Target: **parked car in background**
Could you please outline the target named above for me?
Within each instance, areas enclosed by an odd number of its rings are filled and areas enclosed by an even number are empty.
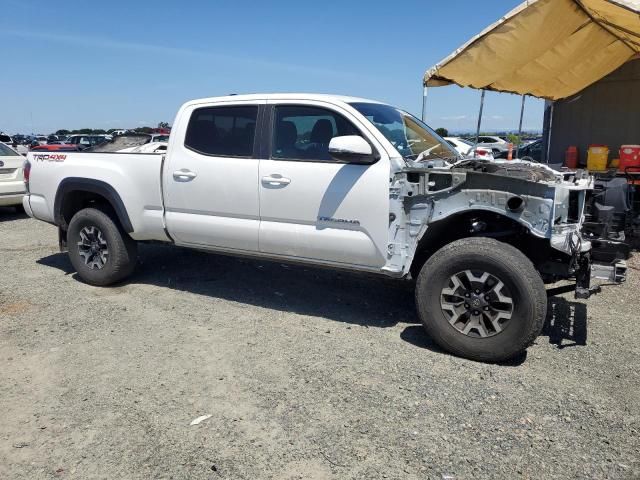
[[[133,147],[129,147],[118,150],[118,152],[125,153],[162,153],[166,152],[168,145],[167,141],[163,142],[155,141],[146,144]]]
[[[17,151],[3,143],[0,143],[0,206],[15,206],[21,209],[23,197],[25,193],[25,185],[23,179],[23,167],[24,159]]]
[[[11,136],[8,135],[3,133],[0,133],[0,143],[2,143],[8,146],[13,146],[15,142],[14,141]]]
[[[21,155],[26,155],[28,152],[28,147],[19,143],[17,139],[5,134],[0,133],[0,143],[1,143],[11,148]]]
[[[152,142],[168,142],[169,138],[169,134],[151,134],[150,144]]]
[[[80,149],[77,145],[66,143],[59,142],[55,143],[51,143],[44,145],[39,145],[31,148],[31,152],[35,152],[50,151],[48,152],[57,151],[55,152],[64,151],[79,151]]]
[[[476,158],[487,160],[493,160],[494,158],[491,150],[479,147],[475,149],[473,143],[467,140],[457,137],[444,137],[445,140],[462,155],[466,157],[474,157],[474,152]]]
[[[517,153],[517,158],[522,160],[526,160],[536,162],[542,162],[544,157],[543,152],[543,144],[542,140],[536,140],[531,143],[520,147]],[[496,158],[506,159],[508,156],[508,152],[501,152]],[[516,158],[516,149],[514,146],[513,153],[513,157]]]
[[[80,134],[76,135],[71,135],[67,140],[67,144],[75,145],[81,150],[106,142],[112,139],[112,135],[83,135]]]
[[[502,152],[508,152],[509,146],[509,142],[497,136],[492,136],[482,135],[478,137],[478,146],[486,149],[491,150],[494,157]],[[475,142],[475,137],[467,139],[468,141]]]

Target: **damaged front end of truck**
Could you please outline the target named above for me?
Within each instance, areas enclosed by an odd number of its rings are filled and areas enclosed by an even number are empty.
[[[410,163],[394,175],[390,188],[391,206],[389,222],[389,240],[385,270],[392,275],[410,275],[432,254],[447,243],[466,237],[492,237],[513,245],[527,255],[547,283],[560,280],[575,279],[575,298],[586,298],[600,290],[600,285],[592,285],[592,280],[608,283],[622,283],[626,277],[626,264],[618,259],[605,264],[593,261],[591,242],[583,238],[582,231],[586,194],[593,186],[593,179],[585,172],[557,172],[544,165],[521,161],[490,162],[467,158],[452,164],[442,160]]]

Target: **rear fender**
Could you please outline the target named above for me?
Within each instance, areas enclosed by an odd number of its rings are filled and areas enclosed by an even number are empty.
[[[66,196],[73,192],[87,192],[99,195],[105,199],[113,209],[123,229],[128,233],[132,233],[134,230],[124,204],[116,190],[110,185],[102,181],[93,179],[74,177],[70,177],[64,179],[60,184],[56,193],[54,204],[54,218],[55,224],[62,228],[66,228],[66,222],[63,215],[63,209]]]

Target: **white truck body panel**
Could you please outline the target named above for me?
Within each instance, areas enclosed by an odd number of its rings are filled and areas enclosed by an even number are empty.
[[[302,162],[273,159],[261,160],[259,169],[260,185],[260,251],[266,253],[356,265],[367,268],[381,268],[385,264],[388,229],[389,199],[388,195],[389,175],[391,169],[389,155],[379,138],[372,138],[375,147],[380,153],[380,159],[372,165],[362,165],[319,162]],[[322,107],[339,113],[368,135],[368,126],[348,109],[322,100],[306,100],[305,105]],[[302,99],[270,100],[281,105],[298,105]],[[279,184],[278,177],[290,183]],[[359,223],[340,222],[356,220]]]
[[[421,163],[406,161],[383,132],[355,108],[352,103],[384,104],[359,98],[325,95],[293,94],[265,94],[221,97],[196,100],[184,104],[176,115],[166,155],[131,153],[30,153],[28,157],[33,167],[29,193],[24,203],[26,210],[36,218],[56,224],[55,201],[57,192],[64,181],[77,178],[103,182],[119,195],[131,223],[130,236],[135,240],[154,240],[210,250],[297,260],[399,276],[407,275],[418,245],[431,223],[473,209],[499,213],[531,229],[531,234],[549,239],[555,248],[569,254],[566,244],[567,232],[554,233],[554,198],[571,188],[586,190],[589,186],[579,181],[570,184],[548,173],[540,174],[541,167],[531,167],[540,179],[537,190],[547,198],[525,197],[529,189],[522,181],[489,175],[484,177],[476,194],[466,184],[468,174],[479,181],[473,169],[452,170],[452,164],[442,160]],[[274,159],[265,145],[273,140],[264,136],[273,128],[266,118],[272,104],[287,106],[320,107],[338,114],[355,127],[376,152],[376,161],[370,164],[315,160]],[[260,106],[256,125],[266,131],[255,133],[253,155],[243,158],[204,154],[185,146],[186,131],[193,112],[202,107],[242,106]],[[523,195],[525,210],[515,212],[505,211],[504,201],[514,195]],[[457,184],[438,190],[433,176],[453,178]],[[581,224],[577,220],[567,231],[578,232]],[[590,248],[588,242],[582,242],[582,250]],[[565,211],[561,222],[568,220]]]
[[[163,184],[167,227],[176,244],[257,252],[260,215],[258,188],[258,172],[260,159],[205,156],[185,147],[184,141],[189,120],[194,110],[201,107],[247,104],[252,105],[264,104],[265,100],[257,99],[245,102],[193,102],[180,108],[170,138]],[[178,174],[187,172],[195,174],[194,178],[182,177]]]
[[[32,153],[27,156],[36,174],[31,176],[30,185],[29,206],[35,218],[51,223],[55,223],[54,206],[57,190],[65,178],[89,178],[104,182],[111,186],[117,191],[125,205],[134,229],[130,234],[135,240],[152,240],[169,241],[164,229],[162,196],[160,186],[160,174],[163,155],[114,153],[104,154],[73,152]]]

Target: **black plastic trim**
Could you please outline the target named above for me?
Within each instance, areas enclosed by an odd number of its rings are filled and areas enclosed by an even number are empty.
[[[63,201],[67,194],[75,191],[88,192],[100,195],[106,199],[114,210],[123,229],[129,234],[134,231],[125,206],[116,190],[110,185],[102,181],[93,179],[77,177],[70,177],[62,180],[56,193],[54,204],[54,215],[55,225],[62,227],[65,223],[62,214]]]

